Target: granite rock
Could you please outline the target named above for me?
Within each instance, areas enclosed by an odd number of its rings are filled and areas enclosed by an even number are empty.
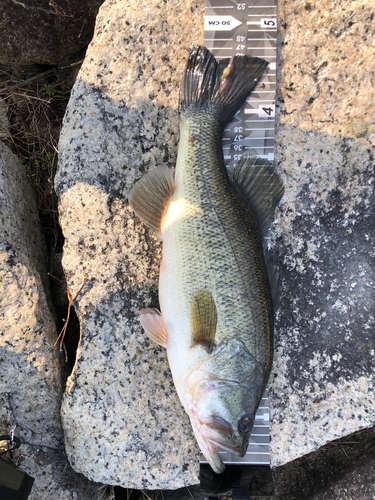
[[[127,207],[127,196],[132,186],[147,170],[162,163],[174,167],[178,138],[177,102],[180,79],[190,47],[202,43],[204,3],[170,1],[165,9],[157,1],[139,3],[136,8],[120,0],[105,1],[99,13],[94,37],[72,93],[59,144],[60,160],[55,185],[59,198],[60,219],[66,240],[62,262],[72,295],[88,280],[74,303],[82,328],[76,364],[67,385],[62,407],[66,449],[73,468],[91,479],[134,488],[174,488],[198,482],[198,452],[187,417],[177,399],[163,349],[153,347],[140,329],[136,313],[144,307],[157,307],[157,281],[160,244]],[[279,3],[280,28],[276,146],[276,164],[286,188],[273,233],[273,254],[279,264],[284,292],[276,320],[275,361],[270,383],[271,429],[271,459],[273,467],[286,463],[334,439],[374,424],[373,399],[373,278],[371,264],[374,215],[371,211],[374,137],[371,35],[373,6],[359,1],[324,1],[317,6],[300,0]]]
[[[51,65],[60,64],[70,56],[76,53],[90,42],[93,32],[96,14],[103,0],[61,0],[57,1],[41,0],[30,0],[26,2],[14,0],[2,0],[0,8],[0,31],[2,35],[0,41],[0,63],[14,68],[36,64],[47,64]]]
[[[149,169],[161,163],[173,166],[176,157],[178,137],[178,99],[180,80],[191,45],[202,43],[204,3],[174,1],[165,5],[156,0],[138,2],[136,6],[122,0],[104,2],[98,16],[94,38],[88,49],[68,106],[59,143],[59,169],[54,183],[59,200],[60,222],[66,239],[62,261],[69,288],[73,296],[88,279],[74,305],[82,328],[75,366],[67,384],[62,406],[66,450],[73,468],[93,480],[130,488],[177,488],[198,482],[199,454],[189,421],[176,395],[164,350],[150,343],[139,324],[138,311],[146,306],[157,307],[157,282],[161,247],[155,236],[147,231],[128,206],[127,196],[134,183]]]
[[[62,448],[56,449],[40,446],[31,446],[24,443],[20,449],[20,456],[17,462],[18,467],[25,471],[31,476],[36,478],[28,500],[45,500],[49,499],[58,500],[112,500],[113,496],[111,491],[111,487],[107,485],[103,485],[89,481],[85,476],[76,473],[70,466],[67,458]]]
[[[275,229],[274,251],[277,255],[283,287],[283,298],[277,315],[274,364],[270,385],[271,427],[271,458],[273,466],[280,465],[309,452],[330,441],[375,424],[374,396],[375,341],[374,322],[375,284],[374,261],[374,153],[375,137],[374,114],[374,55],[373,51],[374,29],[372,21],[375,11],[373,3],[356,1],[307,3],[303,1],[286,2],[281,0],[278,11],[280,28],[278,113],[276,135],[276,164],[285,182],[285,195],[278,215],[279,222]]]
[[[35,479],[29,500],[43,500],[54,497],[63,500],[107,498],[97,484],[91,484],[82,476],[77,475],[70,467],[64,453],[60,409],[62,386],[59,352],[54,346],[57,335],[56,328],[49,304],[46,274],[46,254],[39,220],[35,195],[18,160],[8,148],[0,141],[0,365],[0,435],[9,435],[11,429],[17,427],[20,433],[21,445],[18,465]],[[6,443],[2,440],[0,447],[4,452]]]
[[[0,342],[1,348],[0,396],[7,411],[8,424],[17,424],[21,430],[22,439],[30,443],[54,447],[61,443],[62,433],[59,413],[62,388],[58,349],[53,347],[57,336],[54,320],[48,306],[44,288],[46,284],[46,255],[37,210],[35,195],[17,159],[4,144],[0,143],[0,311]]]

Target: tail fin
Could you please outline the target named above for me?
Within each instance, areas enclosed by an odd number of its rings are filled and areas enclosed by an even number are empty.
[[[195,109],[209,109],[218,113],[220,119],[224,125],[230,122],[236,112],[242,105],[253,90],[266,69],[268,63],[264,60],[256,57],[242,56],[235,56],[232,60],[226,59],[218,62],[206,47],[195,46],[189,56],[181,84],[179,109],[181,113]]]

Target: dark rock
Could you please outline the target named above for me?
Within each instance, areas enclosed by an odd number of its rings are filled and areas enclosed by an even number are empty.
[[[339,440],[329,443],[318,450],[273,470],[273,476],[275,488],[275,500],[303,500],[308,499],[318,500],[345,499],[349,500],[353,499],[373,500],[373,495],[366,496],[368,491],[373,494],[375,483],[373,474],[375,446],[375,428],[363,430]],[[357,484],[358,490],[352,488]]]
[[[18,67],[36,64],[43,64],[54,65],[62,62],[69,56],[77,52],[88,44],[93,34],[96,15],[103,0],[21,0],[2,0],[0,8],[0,63],[12,67]]]
[[[339,500],[343,499],[350,500],[373,500],[375,496],[375,450],[373,450],[361,459],[359,463],[355,464],[350,468],[346,470],[332,481],[324,490],[318,492],[309,498],[312,500]]]

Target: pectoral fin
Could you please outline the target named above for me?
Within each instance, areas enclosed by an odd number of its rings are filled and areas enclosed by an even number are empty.
[[[217,322],[217,311],[215,303],[211,293],[206,290],[199,290],[194,296],[191,306],[192,341],[191,346],[202,345],[206,348],[208,353],[211,353],[213,348],[215,337]]]
[[[164,347],[167,347],[168,337],[166,326],[163,318],[160,312],[156,309],[149,309],[144,309],[139,312],[140,316],[140,320],[141,324],[149,338],[156,343]]]
[[[148,227],[158,233],[160,232],[160,226],[163,213],[172,194],[173,194],[175,187],[172,171],[167,166],[160,166],[150,171],[135,184],[129,196],[129,202],[132,208]]]

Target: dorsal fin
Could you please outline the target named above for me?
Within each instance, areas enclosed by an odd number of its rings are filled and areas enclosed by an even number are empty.
[[[279,275],[277,270],[270,262],[268,243],[272,221],[275,209],[282,197],[284,192],[284,187],[272,164],[266,160],[253,157],[243,157],[230,176],[235,192],[242,198],[245,203],[250,205],[253,211],[257,214],[263,239],[263,250],[273,301],[274,308],[276,309],[279,302],[280,296]]]
[[[200,290],[195,293],[191,306],[191,311],[192,341],[191,346],[202,345],[206,348],[208,353],[211,353],[213,348],[215,337],[217,322],[217,309],[212,294],[206,290]]]
[[[175,185],[172,172],[167,166],[159,166],[151,170],[136,183],[130,193],[129,198],[129,202],[132,208],[148,227],[158,233],[160,232],[160,226],[163,213],[168,202],[175,189]]]
[[[265,237],[271,225],[275,209],[282,197],[284,192],[284,187],[272,164],[266,160],[253,157],[243,157],[234,169],[231,179],[238,187],[244,199],[245,203],[249,203],[257,215],[261,228],[262,236]]]
[[[269,279],[274,310],[278,308],[280,300],[281,292],[281,287],[279,275],[277,268],[273,266],[270,260],[268,250],[267,255],[266,263]]]

